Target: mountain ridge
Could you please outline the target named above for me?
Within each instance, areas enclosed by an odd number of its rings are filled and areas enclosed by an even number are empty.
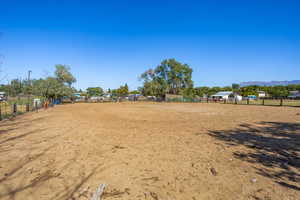
[[[273,86],[282,85],[284,86],[296,84],[300,84],[300,80],[293,80],[291,81],[255,81],[241,82],[240,85],[242,87],[253,85],[264,86]]]

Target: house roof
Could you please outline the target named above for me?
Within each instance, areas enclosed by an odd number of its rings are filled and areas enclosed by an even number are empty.
[[[299,91],[297,90],[293,91],[289,91],[290,94],[294,95],[295,94],[299,94]]]
[[[300,93],[296,94],[293,94],[288,96],[289,98],[293,98],[300,97]]]
[[[222,96],[220,97],[225,96],[232,94],[234,92],[230,91],[223,91],[219,92],[211,96]]]

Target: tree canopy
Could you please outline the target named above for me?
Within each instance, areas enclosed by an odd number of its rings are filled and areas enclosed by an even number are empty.
[[[49,76],[43,79],[42,78],[38,79],[34,79],[29,82],[27,79],[22,80],[20,79],[14,79],[7,85],[0,85],[1,91],[5,91],[8,95],[13,96],[31,94],[35,96],[39,96],[47,98],[60,98],[66,96],[71,96],[76,90],[70,86],[72,82],[73,84],[76,80],[70,71],[70,67],[66,67],[63,65],[56,65],[56,70],[53,76]]]
[[[193,70],[187,64],[183,64],[179,62],[174,59],[167,59],[162,61],[160,65],[159,65],[154,69],[150,69],[145,72],[141,74],[140,79],[143,80],[143,87],[139,89],[144,95],[149,96],[163,96],[168,93],[173,94],[180,94],[184,93],[185,89],[189,89],[193,88],[192,74]]]
[[[66,83],[69,87],[73,84],[72,83],[76,82],[76,78],[72,75],[70,71],[70,67],[66,65],[63,65],[59,64],[55,66],[56,70],[55,71],[55,76],[58,81],[65,84]]]
[[[87,91],[88,96],[91,96],[89,97],[94,96],[99,96],[103,95],[104,92],[102,88],[100,87],[90,87],[86,89]]]
[[[113,96],[122,97],[124,97],[128,95],[129,93],[129,89],[127,84],[123,85],[125,86],[121,86],[117,89],[113,89],[111,92]]]

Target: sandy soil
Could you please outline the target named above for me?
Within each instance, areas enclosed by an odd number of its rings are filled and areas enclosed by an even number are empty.
[[[59,106],[37,113],[29,113],[0,123],[0,199],[27,199],[31,200],[62,199],[88,199],[100,183],[107,183],[103,200],[115,199],[134,200],[234,200],[244,199],[263,200],[295,200],[300,198],[300,108],[211,104],[165,103],[112,103],[86,104],[85,103]]]

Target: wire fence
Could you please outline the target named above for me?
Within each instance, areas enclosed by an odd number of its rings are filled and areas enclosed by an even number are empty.
[[[149,99],[133,100],[136,101],[141,101],[172,102],[203,103],[214,103],[225,104],[246,105],[251,105],[274,106],[281,106],[300,107],[300,99],[260,99],[254,100],[248,99],[244,100],[230,99],[226,99],[222,100],[210,98],[174,98],[170,99],[164,99],[166,100],[158,99]],[[34,102],[33,99],[27,100],[20,100],[22,101],[17,100],[5,101],[0,102],[0,121],[4,119],[14,117],[21,114],[34,111],[38,111],[39,109],[44,108],[53,107],[54,105],[53,103],[49,103],[43,100],[39,102]],[[86,102],[112,102],[133,101],[126,99],[120,99],[117,101],[113,99],[108,100],[110,101],[103,100],[99,101],[83,101]]]
[[[285,106],[300,107],[300,99],[259,99],[255,100],[247,99],[242,100],[232,99],[225,99],[223,100],[211,98],[174,98],[172,99],[166,99],[166,102],[184,102],[207,103],[217,103],[228,104],[247,105],[254,105],[273,106]]]
[[[287,106],[296,107],[300,107],[300,99],[264,99],[250,100],[250,99],[238,101],[236,100],[232,100],[228,99],[230,100],[223,100],[223,103],[226,104],[230,104],[247,105],[255,105],[272,106]]]
[[[23,114],[27,112],[37,111],[42,108],[46,108],[50,106],[53,106],[53,104],[45,104],[45,101],[35,102],[32,100],[26,100],[28,101],[23,100],[19,101],[13,100],[11,101],[4,101],[0,102],[0,120],[1,120],[17,116],[18,115]]]

